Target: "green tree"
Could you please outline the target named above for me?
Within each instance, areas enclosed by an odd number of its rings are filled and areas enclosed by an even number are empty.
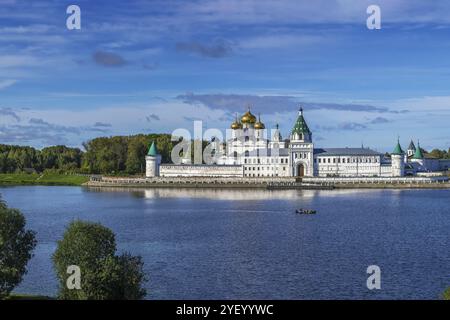
[[[53,258],[54,265],[59,281],[59,298],[64,299],[94,299],[98,300],[121,299],[142,299],[147,292],[141,287],[145,279],[141,258],[128,255],[115,256],[116,246],[114,233],[109,229],[99,224],[80,221],[75,221],[68,226],[62,240],[58,241],[58,246]],[[68,278],[67,267],[75,264],[81,271],[81,289],[68,289],[66,283]]]
[[[440,159],[445,157],[446,156],[446,152],[438,149],[433,149],[432,151],[428,153],[428,155],[434,158]]]
[[[8,296],[13,289],[21,282],[23,277],[27,271],[26,267],[28,262],[32,256],[32,252],[36,245],[35,234],[33,231],[25,229],[26,221],[23,215],[17,210],[8,208],[4,202],[0,200],[0,299]]]
[[[450,300],[450,287],[446,289],[443,294],[442,297],[444,300]]]
[[[128,148],[126,164],[126,172],[130,174],[143,173],[145,170],[145,157],[148,151],[148,145],[146,136],[142,135],[138,135],[130,138],[128,144]]]
[[[64,146],[53,146],[42,149],[39,155],[41,167],[41,169],[53,169],[67,171],[75,171],[80,167],[81,163],[82,153],[80,149],[76,148],[71,148]]]
[[[171,135],[167,134],[138,134],[140,135],[126,136],[100,137],[83,143],[84,152],[77,148],[71,148],[64,146],[53,146],[38,150],[31,147],[4,145],[0,145],[0,173],[10,173],[28,171],[28,169],[33,169],[38,172],[43,172],[50,170],[65,173],[81,172],[95,174],[143,174],[145,170],[145,156],[151,143],[155,142],[158,150],[162,157],[162,163],[171,163],[171,153],[174,146],[180,140],[172,141]],[[202,141],[203,150],[209,142]],[[194,149],[191,148],[192,158]]]
[[[146,281],[146,280],[143,270],[143,264],[141,256],[133,256],[127,253],[125,253],[119,256],[111,256],[106,259],[101,274],[101,280],[103,286],[110,294],[107,299],[118,300],[124,299],[133,300],[138,300],[144,298],[146,294],[146,290],[140,285]]]

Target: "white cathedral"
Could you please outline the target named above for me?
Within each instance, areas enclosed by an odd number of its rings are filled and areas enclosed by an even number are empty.
[[[251,113],[250,108],[239,120],[238,118],[231,124],[232,136],[225,144],[214,140],[215,148],[219,155],[214,164],[204,165],[194,165],[187,163],[176,165],[171,164],[161,165],[161,158],[153,142],[146,157],[146,174],[148,178],[157,176],[178,177],[311,177],[401,177],[407,175],[415,175],[419,172],[427,172],[443,170],[448,170],[450,161],[428,158],[424,156],[419,144],[416,148],[412,140],[406,152],[401,148],[399,140],[392,153],[388,156],[368,148],[314,148],[313,136],[305,120],[302,107],[300,108],[297,119],[290,134],[289,139],[283,140],[277,124],[270,140],[265,138],[265,125]]]

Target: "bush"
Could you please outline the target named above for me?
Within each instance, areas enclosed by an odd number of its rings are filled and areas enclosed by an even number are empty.
[[[32,256],[32,252],[36,245],[35,234],[33,231],[25,230],[26,221],[23,215],[17,210],[7,208],[6,204],[0,198],[0,299],[7,297],[10,293],[22,280],[27,271],[26,267],[28,262]]]
[[[450,287],[448,288],[444,291],[444,292],[442,296],[444,300],[450,300]]]
[[[126,254],[119,256],[115,256],[116,246],[114,232],[99,224],[80,221],[75,221],[68,226],[62,240],[58,241],[58,246],[53,258],[54,265],[59,281],[59,299],[84,299],[107,300],[130,299],[142,299],[147,292],[141,287],[145,280],[141,258]],[[71,265],[75,265],[81,268],[81,289],[68,289],[66,283],[69,275],[66,268]]]

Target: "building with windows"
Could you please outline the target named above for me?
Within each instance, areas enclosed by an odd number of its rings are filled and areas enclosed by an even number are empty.
[[[175,176],[192,177],[198,176],[219,177],[354,177],[401,177],[407,175],[414,175],[420,172],[444,170],[448,162],[437,159],[428,159],[424,156],[419,144],[415,145],[412,141],[405,153],[398,141],[392,153],[388,156],[368,148],[314,148],[313,135],[306,122],[303,110],[301,107],[288,139],[283,139],[278,126],[271,132],[271,136],[267,138],[267,130],[260,116],[256,117],[249,108],[239,119],[237,115],[235,120],[231,125],[231,139],[222,143],[214,140],[216,156],[214,163],[207,165],[193,165],[189,164],[169,165],[161,165],[153,144],[147,157],[147,177],[159,176]]]

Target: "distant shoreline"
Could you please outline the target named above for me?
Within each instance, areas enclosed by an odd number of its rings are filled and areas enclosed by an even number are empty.
[[[77,186],[107,188],[111,187],[126,188],[193,188],[202,189],[206,188],[213,189],[247,189],[280,190],[321,190],[344,189],[450,189],[450,181],[421,181],[411,178],[404,178],[402,183],[396,183],[384,182],[383,179],[365,178],[362,177],[358,178],[340,179],[348,181],[343,182],[331,182],[333,178],[304,178],[302,182],[291,177],[270,179],[264,178],[244,178],[240,179],[232,178],[219,178],[207,177],[201,178],[161,177],[153,179],[149,179],[133,177],[115,177],[91,176],[72,174],[67,174],[45,173],[41,174],[35,173],[30,174],[24,173],[15,173],[11,174],[0,174],[0,187],[27,186]],[[365,179],[369,179],[373,182],[361,182]]]
[[[442,181],[410,179],[407,178],[394,180],[395,182],[389,183],[382,179],[376,179],[366,178],[371,182],[363,182],[364,178],[354,179],[347,179],[343,182],[332,182],[326,179],[308,179],[306,178],[301,181],[294,178],[280,178],[276,179],[252,178],[235,179],[233,178],[213,178],[209,177],[201,178],[156,178],[152,179],[138,178],[125,178],[97,177],[82,185],[89,187],[110,188],[110,187],[127,188],[172,188],[225,189],[255,189],[278,190],[321,190],[344,189],[450,189],[450,181]]]
[[[235,185],[231,186],[217,185],[209,184],[211,185],[203,185],[199,184],[195,185],[191,184],[189,185],[185,184],[159,185],[139,185],[107,184],[97,184],[87,183],[82,186],[88,187],[105,188],[144,188],[180,188],[203,189],[247,189],[270,190],[317,190],[350,189],[450,189],[450,184],[434,185],[394,185],[376,186],[368,184],[348,185],[337,185],[331,188],[306,186],[302,187],[270,188],[266,186],[256,185]]]

